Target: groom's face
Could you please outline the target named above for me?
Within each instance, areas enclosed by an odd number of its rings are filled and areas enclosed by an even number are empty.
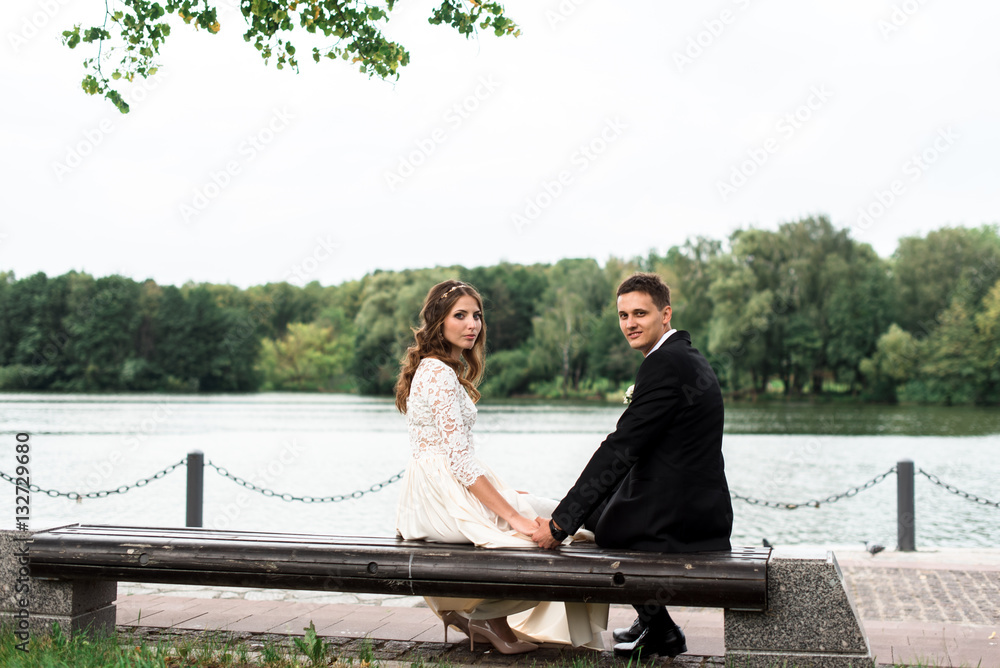
[[[619,296],[617,301],[620,327],[630,346],[646,355],[649,351],[670,328],[671,310],[670,305],[658,310],[649,294],[642,292],[629,292]]]

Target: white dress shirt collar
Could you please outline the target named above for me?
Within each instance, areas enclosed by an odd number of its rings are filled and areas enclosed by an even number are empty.
[[[654,346],[646,355],[647,356],[658,349],[673,333],[678,330],[672,328],[661,336],[659,340]]]

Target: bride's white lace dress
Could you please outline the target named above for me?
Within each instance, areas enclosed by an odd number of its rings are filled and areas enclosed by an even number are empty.
[[[521,514],[530,519],[538,516],[548,519],[559,502],[518,492],[504,483],[483,463],[476,458],[472,430],[478,410],[453,370],[436,358],[423,358],[413,378],[407,404],[407,422],[412,455],[403,478],[396,523],[397,531],[404,539],[452,543],[472,543],[481,547],[530,547],[535,544],[482,504],[467,488],[480,476],[485,476],[505,499]],[[508,620],[517,635],[524,639],[602,647],[600,633],[607,628],[608,605],[596,604],[425,597],[433,611],[458,610],[470,618],[481,619],[512,615]]]

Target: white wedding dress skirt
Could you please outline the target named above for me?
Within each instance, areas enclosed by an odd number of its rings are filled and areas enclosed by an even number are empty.
[[[471,544],[481,547],[531,547],[535,545],[528,536],[518,532],[482,504],[451,472],[447,455],[427,454],[417,459],[411,458],[403,478],[396,523],[397,531],[403,539],[446,543]],[[472,598],[424,597],[428,605],[437,614],[452,609],[473,620],[512,616],[507,620],[518,637],[531,641],[564,643],[603,650],[601,634],[607,628],[608,604],[522,601]],[[541,517],[547,520],[558,505],[557,501],[520,493],[506,485],[482,462],[477,461],[487,478],[507,501],[522,515],[529,518]],[[593,540],[591,532],[579,531],[571,540]]]

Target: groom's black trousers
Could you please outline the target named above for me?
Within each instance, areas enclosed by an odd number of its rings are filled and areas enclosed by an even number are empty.
[[[637,612],[639,618],[644,628],[652,628],[656,632],[664,632],[675,625],[665,606],[652,603],[633,606]],[[584,523],[584,528],[591,531],[595,531],[599,520],[613,495],[612,492],[588,517]]]

